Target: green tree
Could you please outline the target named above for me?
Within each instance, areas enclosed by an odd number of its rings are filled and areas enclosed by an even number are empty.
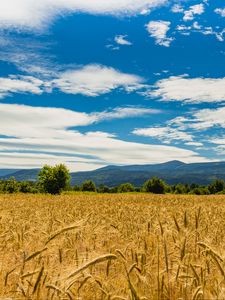
[[[36,184],[36,183],[28,181],[22,181],[24,182],[20,182],[19,185],[19,191],[22,193],[38,193],[38,188]]]
[[[187,193],[187,189],[186,189],[185,185],[184,185],[180,183],[176,185],[175,188],[175,194],[183,194]]]
[[[74,185],[73,187],[73,191],[77,191],[75,192],[81,191],[81,187],[77,185]]]
[[[192,189],[190,193],[196,195],[209,195],[210,193],[207,187],[201,186],[203,187],[195,187],[193,190]]]
[[[115,186],[109,189],[109,193],[114,193],[112,194],[117,193],[118,193],[118,186]]]
[[[71,178],[70,177],[69,171],[66,167],[65,165],[61,164],[53,167],[46,165],[43,167],[38,176],[40,185],[43,191],[47,193],[54,194],[59,194],[68,187]]]
[[[221,192],[225,190],[225,182],[222,180],[218,179],[214,181],[208,186],[208,190],[209,190],[211,194],[215,194]]]
[[[90,180],[86,180],[88,181],[83,182],[81,188],[82,191],[92,192],[96,192],[96,187],[94,182]]]
[[[118,192],[120,193],[133,192],[135,191],[135,190],[134,186],[130,183],[123,183],[125,184],[121,184],[118,188]]]
[[[10,177],[10,179],[5,181],[3,181],[3,189],[2,189],[4,193],[10,193],[10,194],[19,192],[19,187],[18,183],[15,179],[14,177]]]
[[[144,183],[143,190],[146,192],[148,192],[156,194],[164,194],[166,191],[166,185],[164,181],[156,177],[153,177],[153,178],[149,180]]]
[[[99,186],[97,190],[98,193],[109,193],[110,189],[107,185],[102,184],[100,185]]]

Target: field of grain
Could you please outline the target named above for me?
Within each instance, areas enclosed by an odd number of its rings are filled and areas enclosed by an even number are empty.
[[[75,194],[58,196],[36,195],[0,195],[0,298],[21,299],[33,299],[48,300],[53,299],[98,300],[202,299],[225,299],[225,196],[181,196],[171,195],[159,196],[144,194],[120,194],[110,195]]]

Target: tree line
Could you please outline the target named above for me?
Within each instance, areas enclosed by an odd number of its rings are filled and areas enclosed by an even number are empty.
[[[145,182],[142,187],[136,187],[130,183],[124,183],[118,186],[113,187],[109,187],[105,185],[99,185],[97,188],[93,181],[89,180],[83,182],[80,186],[76,185],[72,186],[70,183],[71,178],[68,170],[65,165],[61,164],[52,167],[47,165],[45,165],[39,173],[37,182],[27,181],[17,181],[12,177],[6,180],[0,180],[0,193],[40,193],[59,194],[65,191],[109,193],[113,193],[144,192],[156,194],[189,194],[200,195],[221,194],[225,194],[225,183],[223,180],[217,179],[210,184],[206,186],[199,185],[195,183],[191,184],[183,184],[181,183],[173,185],[168,185],[161,178],[153,177]]]

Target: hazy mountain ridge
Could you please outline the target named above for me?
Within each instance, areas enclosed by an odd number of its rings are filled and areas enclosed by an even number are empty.
[[[9,172],[5,175],[1,175],[1,168],[0,170],[0,179],[10,179],[8,178],[13,177],[18,181],[36,181],[39,173],[40,169],[30,169],[14,170],[10,170],[12,171],[11,173]]]
[[[140,165],[118,166],[108,166],[92,171],[71,173],[72,178],[71,183],[79,185],[86,180],[93,180],[97,185],[104,184],[110,186],[115,186],[125,182],[130,182],[137,186],[141,186],[145,181],[154,176],[156,176],[164,180],[169,184],[186,183],[196,183],[204,185],[209,183],[216,179],[221,179],[225,180],[225,162],[195,163],[188,164],[178,161],[170,161],[170,162],[158,164]],[[33,181],[37,180],[37,176],[40,169],[19,170],[11,170],[12,174],[7,170],[0,170],[0,179],[7,179],[13,176],[16,180],[21,181],[29,180]]]
[[[8,175],[16,172],[20,170],[18,169],[0,169],[0,178],[4,176],[7,176]]]

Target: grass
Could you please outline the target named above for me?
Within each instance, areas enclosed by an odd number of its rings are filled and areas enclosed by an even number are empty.
[[[119,300],[196,299],[225,299],[225,229],[225,196],[193,196],[133,194],[117,194],[111,195],[83,194],[79,193],[59,196],[37,195],[0,195],[0,297],[19,299],[33,299],[48,300],[53,299],[96,300]]]

